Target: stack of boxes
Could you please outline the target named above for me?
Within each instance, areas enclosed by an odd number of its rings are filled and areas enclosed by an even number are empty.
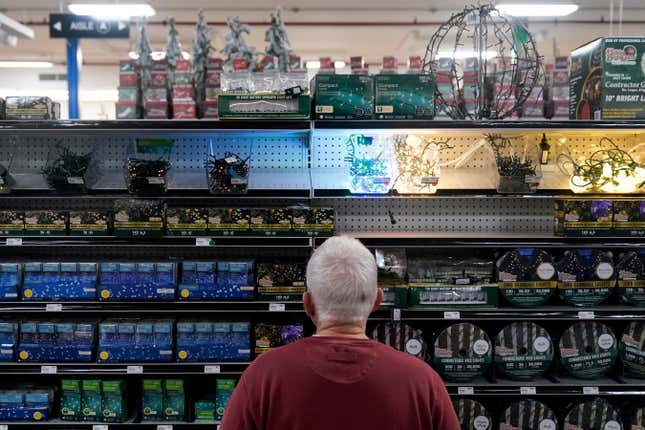
[[[221,92],[221,76],[223,72],[223,60],[220,58],[209,58],[207,66],[207,74],[205,95],[205,100],[203,105],[202,114],[202,118],[209,118],[213,119],[218,117],[218,97]]]
[[[331,59],[330,57],[320,57],[319,60],[320,66],[318,71],[319,75],[320,73],[327,74],[334,74],[335,72],[335,67],[334,63]]]
[[[569,118],[569,57],[556,57],[554,65],[547,65],[547,76],[550,76],[551,84],[551,98],[553,102],[553,119],[568,120]]]
[[[112,320],[99,323],[99,334],[97,358],[99,362],[166,362],[173,359],[173,322],[169,320]]]
[[[173,119],[192,119],[196,118],[196,106],[194,98],[194,90],[192,84],[191,64],[189,60],[177,60],[176,64],[174,85],[172,88],[172,115]]]
[[[137,69],[135,60],[128,59],[120,61],[119,76],[119,89],[118,87],[119,98],[116,104],[116,119],[136,119],[140,117],[139,98],[139,81],[137,73]]]
[[[149,119],[168,119],[168,87],[166,64],[166,60],[155,60],[153,63],[153,69],[151,72],[151,77],[150,88],[145,91],[144,98],[144,118]]]
[[[421,57],[419,56],[410,56],[408,60],[408,73],[421,73],[423,66],[423,62]]]
[[[63,379],[61,383],[61,419],[67,421],[122,422],[126,420],[128,416],[127,403],[125,397],[126,385],[124,380],[69,380]]]
[[[351,74],[356,75],[369,75],[368,67],[365,65],[363,56],[354,56],[350,58],[350,62]]]

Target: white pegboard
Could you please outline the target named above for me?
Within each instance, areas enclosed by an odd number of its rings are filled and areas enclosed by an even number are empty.
[[[461,198],[385,198],[335,198],[323,200],[319,205],[334,207],[336,219],[336,232],[341,233],[370,232],[430,232],[439,234],[444,233],[508,233],[553,234],[553,200],[548,198],[515,198],[511,197],[495,198],[476,197]]]

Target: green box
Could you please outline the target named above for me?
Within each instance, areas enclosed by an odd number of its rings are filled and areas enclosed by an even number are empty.
[[[615,236],[628,237],[645,237],[645,200],[639,200],[633,199],[631,200],[618,200],[613,202],[613,232]]]
[[[409,307],[436,307],[440,308],[455,307],[472,307],[493,308],[497,306],[498,302],[498,285],[494,283],[489,283],[466,285],[462,285],[439,283],[411,283],[409,286]]]
[[[67,213],[62,211],[40,210],[42,211],[25,211],[25,229],[24,234],[28,236],[65,236],[67,233]]]
[[[620,120],[645,119],[645,71],[643,67],[643,54],[645,50],[645,37],[605,37],[593,41],[573,51],[571,55],[569,110],[571,119]]]
[[[434,79],[433,75],[411,74],[383,74],[374,76],[375,86],[375,103],[374,114],[376,119],[433,119],[435,112],[434,89]]]
[[[101,380],[81,380],[82,400],[82,415],[84,421],[100,421],[102,416],[101,410],[102,411]]]
[[[250,209],[250,227],[252,235],[267,236],[289,236],[291,233],[291,227],[292,223],[291,218],[291,211],[286,208],[273,208],[269,209]]]
[[[332,236],[334,231],[334,210],[330,208],[291,208],[292,226],[292,233],[296,236],[327,237]]]
[[[69,226],[70,236],[104,236],[108,235],[108,216],[106,212],[92,211],[70,211]]]
[[[20,236],[24,234],[25,228],[25,224],[24,219],[25,215],[23,211],[7,210],[2,210],[0,213],[0,236]]]
[[[102,381],[102,388],[103,392],[102,401],[102,421],[109,422],[124,422],[127,418],[127,405],[124,398],[125,386],[125,381],[121,380],[116,380],[112,381]]]
[[[335,119],[339,120],[372,119],[374,112],[374,78],[367,75],[350,75],[320,74],[315,77],[315,118],[319,120]]]
[[[143,381],[142,404],[142,416],[143,420],[154,420],[158,421],[162,419],[164,407],[163,404],[164,400],[162,384],[162,381],[158,379],[153,380],[145,379]]]
[[[602,199],[591,199],[578,198],[572,199],[555,200],[555,234],[574,237],[603,237],[610,236],[612,232],[613,206],[612,200]]]
[[[114,206],[114,234],[118,237],[162,237],[164,234],[164,208],[162,203],[152,200],[125,199],[121,200],[116,200]]]
[[[80,380],[73,380],[63,379],[61,382],[61,397],[60,416],[62,420],[70,420],[77,421],[82,419],[82,401]]]
[[[223,93],[218,95],[218,110],[220,119],[256,119],[260,118],[267,119],[310,119],[311,99],[308,94],[303,94],[295,96],[283,94],[239,94]]]
[[[404,283],[398,285],[394,285],[387,282],[382,284],[379,276],[379,288],[381,288],[383,292],[383,299],[381,303],[381,307],[393,307],[402,308],[408,306],[409,292],[408,286]]]
[[[216,409],[216,420],[222,420],[225,410],[227,404],[229,400],[233,393],[236,384],[236,380],[232,379],[216,379],[216,399],[215,403]]]
[[[213,208],[208,210],[208,231],[209,235],[218,236],[243,236],[251,234],[250,233],[249,215],[250,217],[249,209],[227,208]]]
[[[195,421],[214,421],[216,418],[216,408],[215,401],[211,400],[201,400],[195,402]]]
[[[305,288],[305,276],[306,268],[304,264],[296,263],[259,263],[257,267],[258,300],[263,300],[280,302],[285,301],[301,301]]]
[[[184,420],[185,408],[185,401],[184,384],[183,380],[174,379],[164,380],[164,416],[165,420],[180,421]]]
[[[201,208],[166,208],[166,226],[169,236],[206,236],[208,224],[208,210]]]

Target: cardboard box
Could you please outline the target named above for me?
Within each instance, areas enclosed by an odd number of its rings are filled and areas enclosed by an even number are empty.
[[[131,87],[136,88],[138,85],[138,77],[136,73],[120,73],[119,76],[119,86],[122,87]]]
[[[25,211],[25,235],[36,236],[65,236],[67,232],[67,213],[62,211]]]
[[[69,225],[70,235],[73,236],[106,236],[108,233],[108,217],[107,212],[93,211],[70,211]]]
[[[140,116],[138,104],[134,102],[117,102],[115,106],[116,110],[116,119],[138,119]]]
[[[182,101],[173,103],[173,119],[192,119],[196,118],[196,107],[195,102],[191,101]]]
[[[144,104],[144,118],[149,119],[168,119],[168,103],[164,101],[149,101]]]
[[[175,72],[190,72],[191,70],[191,64],[190,60],[188,60],[180,59],[176,61],[176,65]]]
[[[214,119],[218,118],[218,104],[217,100],[206,100],[202,105],[202,118],[207,119]]]
[[[231,94],[227,93],[218,95],[218,107],[219,117],[223,119],[248,119],[265,118],[288,119],[309,119],[311,104],[311,100],[309,94],[303,94],[296,96],[281,94]]]
[[[136,103],[138,102],[138,88],[134,87],[118,87],[119,98],[119,102],[123,102]]]
[[[207,70],[206,86],[208,87],[215,88],[219,88],[221,85],[221,72],[219,71],[209,70],[208,72]]]
[[[630,199],[632,200],[617,200],[613,202],[613,229],[614,235],[624,237],[645,237],[645,200]]]
[[[374,80],[371,76],[351,75],[334,75],[320,74],[315,77],[315,117],[320,120],[329,119],[372,119],[374,112]]]
[[[135,60],[129,59],[123,59],[125,60],[120,60],[119,67],[119,72],[120,74],[131,73],[136,73],[137,69],[137,64]]]
[[[152,71],[151,74],[151,87],[154,88],[167,88],[167,73],[164,69],[164,71]]]
[[[571,55],[569,113],[569,119],[618,120],[645,119],[645,71],[642,66],[645,49],[645,37],[607,37],[595,40],[573,51]]]
[[[167,102],[167,98],[168,94],[167,88],[151,88],[147,90],[144,94],[144,103],[151,102]]]
[[[144,421],[149,420],[157,421],[162,419],[163,415],[163,396],[162,381],[158,379],[152,380],[148,379],[144,379],[143,382],[142,405],[142,418]]]
[[[172,90],[172,97],[173,101],[182,100],[194,100],[194,91],[192,86],[174,86]]]
[[[579,198],[575,199],[570,199],[556,200],[555,205],[555,234],[564,236],[585,237],[607,236],[611,235],[613,215],[613,204],[612,200],[602,199],[590,199]]]
[[[434,89],[434,80],[431,75],[411,74],[393,75],[383,74],[374,76],[375,86],[375,118],[380,119],[433,119],[435,110]]]
[[[208,213],[207,209],[193,208],[166,208],[166,223],[168,235],[173,236],[206,236],[207,231]]]
[[[25,215],[23,211],[7,210],[0,210],[0,236],[6,236],[23,235],[25,226],[24,219]]]

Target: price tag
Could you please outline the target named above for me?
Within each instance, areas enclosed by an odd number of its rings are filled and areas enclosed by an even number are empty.
[[[157,425],[157,430],[173,430],[173,425],[167,424],[161,424]]]
[[[8,425],[6,424],[1,424],[0,426],[0,430],[8,430]]]
[[[217,374],[221,373],[221,369],[220,365],[208,365],[204,366],[204,373],[211,374]]]
[[[446,320],[459,320],[460,318],[460,312],[458,311],[447,311],[445,312],[444,313],[444,317],[442,317]]]
[[[525,176],[525,183],[539,185],[541,178],[542,177],[536,176]]]
[[[163,177],[148,177],[147,180],[149,184],[154,185],[163,185],[165,182],[165,178]]]
[[[536,387],[532,386],[529,386],[525,387],[520,387],[520,394],[523,395],[535,395],[536,393]]]
[[[599,387],[595,386],[584,386],[582,390],[584,395],[598,395],[599,393]]]
[[[394,308],[392,311],[392,320],[395,321],[400,321],[401,319],[401,309],[397,308]]]
[[[423,184],[427,184],[435,186],[438,184],[439,178],[440,177],[428,176],[422,176],[420,182]]]
[[[48,365],[44,365],[42,366],[41,367],[41,374],[56,374],[57,372],[57,366]]]
[[[211,240],[210,238],[202,237],[197,237],[196,240],[196,246],[201,247],[206,247],[211,246]]]
[[[84,183],[84,179],[81,177],[67,177],[67,182],[68,184],[79,185],[83,185]]]
[[[594,311],[579,311],[578,314],[578,319],[587,320],[591,319],[595,319],[595,315]]]
[[[283,303],[270,303],[269,306],[269,311],[272,312],[285,312],[285,304]]]
[[[139,365],[129,365],[128,367],[127,365],[126,372],[128,374],[142,374],[143,372],[143,366]]]
[[[62,312],[62,304],[58,303],[48,303],[50,304],[46,304],[45,312]]]
[[[474,387],[466,386],[462,386],[458,387],[458,394],[461,395],[473,395],[474,393]]]
[[[23,239],[21,238],[7,238],[6,241],[6,246],[22,246],[23,242]]]
[[[102,424],[96,424],[92,426],[92,430],[107,430],[109,429],[108,425]]]

